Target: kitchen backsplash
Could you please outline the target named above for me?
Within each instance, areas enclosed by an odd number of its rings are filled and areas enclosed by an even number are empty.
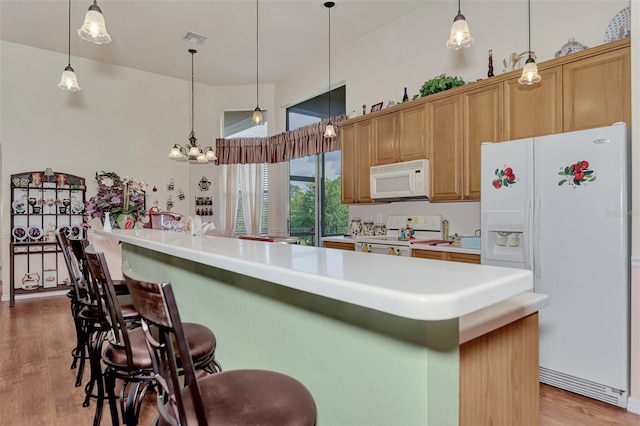
[[[382,223],[386,223],[388,215],[421,215],[440,214],[449,221],[449,235],[457,233],[462,236],[473,236],[475,231],[480,228],[480,202],[433,203],[426,201],[408,201],[406,202],[395,202],[386,204],[364,205],[349,205],[349,220],[353,217],[359,217],[363,220],[372,220],[376,223],[381,217]]]

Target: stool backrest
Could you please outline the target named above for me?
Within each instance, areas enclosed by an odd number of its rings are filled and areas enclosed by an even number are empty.
[[[80,273],[75,263],[75,259],[71,257],[70,247],[68,241],[68,239],[65,234],[58,231],[56,234],[56,239],[61,250],[69,276],[70,285],[72,286],[74,297],[76,301],[80,301],[84,296],[78,285],[78,278]]]
[[[123,274],[131,295],[134,306],[140,315],[143,329],[153,363],[159,395],[163,393],[168,404],[158,404],[158,410],[163,419],[171,424],[186,425],[186,416],[180,383],[180,366],[185,378],[185,386],[189,387],[195,412],[199,425],[206,425],[207,422],[199,385],[195,373],[193,362],[191,357],[171,284],[167,282],[162,283],[150,281],[139,276],[128,270],[123,270]]]
[[[100,298],[99,304],[102,314],[110,326],[113,333],[112,338],[112,343],[117,346],[124,348],[126,355],[128,371],[133,373],[135,369],[133,361],[133,355],[128,330],[130,325],[125,321],[111,276],[108,267],[104,253],[96,251],[93,245],[89,245],[83,250],[91,281],[94,285]]]

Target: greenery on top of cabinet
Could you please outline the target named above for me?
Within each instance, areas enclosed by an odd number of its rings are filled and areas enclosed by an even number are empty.
[[[421,88],[420,93],[421,97],[427,96],[433,94],[453,88],[461,86],[465,84],[464,80],[460,77],[454,76],[456,77],[447,76],[446,74],[442,74],[438,76],[425,82]]]

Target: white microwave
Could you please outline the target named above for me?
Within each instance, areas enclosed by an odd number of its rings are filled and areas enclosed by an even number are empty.
[[[374,166],[370,168],[370,183],[371,197],[375,200],[385,200],[390,201],[394,199],[428,199],[429,193],[429,161],[425,159],[378,166]]]

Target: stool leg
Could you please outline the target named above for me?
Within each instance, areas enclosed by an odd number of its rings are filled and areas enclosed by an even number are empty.
[[[90,368],[91,372],[89,381],[85,387],[85,399],[83,403],[83,407],[86,407],[90,405],[90,399],[93,395],[93,389],[98,380],[102,380],[102,375],[100,361],[101,354],[100,354],[105,332],[101,330],[93,331],[94,337],[89,339],[90,344],[89,353]],[[97,403],[103,403],[99,399]]]
[[[116,378],[114,374],[108,366],[104,371],[104,380],[110,411],[113,426],[119,426],[119,416],[117,407],[117,403],[115,394]]]
[[[75,386],[79,388],[82,384],[82,380],[87,356],[88,338],[88,332],[83,320],[78,319],[76,322],[76,329],[77,347],[71,352],[74,356],[74,361],[71,368],[75,368],[74,365],[79,358],[79,364],[76,379]]]

